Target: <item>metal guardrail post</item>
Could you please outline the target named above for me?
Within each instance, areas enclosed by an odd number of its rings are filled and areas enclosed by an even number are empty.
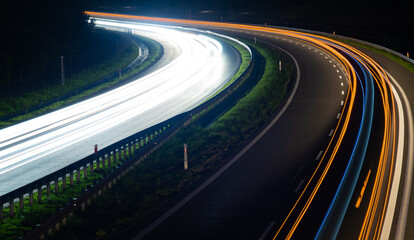
[[[55,187],[55,192],[56,194],[59,193],[59,182],[58,177],[57,177],[54,183]]]
[[[92,175],[94,172],[94,160],[91,160],[89,164],[90,168],[90,174]]]
[[[37,196],[38,200],[37,198],[38,201],[38,204],[41,204],[42,202],[42,188],[40,185],[38,188]]]
[[[77,183],[79,183],[80,182],[81,168],[80,166],[77,170]]]
[[[70,173],[70,177],[69,175],[70,181],[70,185],[73,185],[74,182],[73,181],[74,170],[71,170]]]
[[[84,179],[87,179],[88,177],[88,172],[87,174],[88,169],[87,171],[87,165],[85,164],[83,168],[84,175]]]
[[[19,202],[20,207],[20,211],[23,211],[24,209],[24,197],[23,193],[20,197]]]
[[[29,193],[29,205],[32,206],[33,206],[33,199],[34,195],[33,190],[32,188]]]
[[[10,218],[13,218],[14,216],[14,200],[12,200],[14,199],[10,200],[9,205],[9,214]]]
[[[50,181],[48,181],[46,185],[47,192],[47,196],[49,199],[50,195]]]

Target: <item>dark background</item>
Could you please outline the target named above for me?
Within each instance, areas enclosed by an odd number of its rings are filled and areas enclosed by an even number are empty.
[[[5,76],[11,82],[10,72],[28,69],[27,65],[52,59],[59,60],[60,56],[77,54],[83,50],[93,48],[98,40],[92,36],[92,25],[86,22],[87,17],[82,11],[90,10],[151,16],[194,19],[230,22],[237,22],[294,27],[327,32],[361,39],[385,46],[401,53],[414,55],[414,40],[413,36],[414,24],[412,16],[412,7],[408,6],[410,2],[394,1],[365,1],[291,0],[210,0],[206,1],[188,0],[84,0],[41,0],[35,1],[1,0],[0,5],[0,18],[2,25],[0,41],[0,69],[1,75],[0,88]]]
[[[90,0],[83,3],[87,9],[104,11],[136,14],[152,16],[200,19],[231,22],[240,22],[276,25],[280,26],[295,27],[328,32],[357,38],[386,46],[405,55],[408,51],[414,55],[414,40],[413,35],[414,27],[413,8],[409,6],[409,1],[386,1],[346,0],[342,1],[328,0],[213,0],[206,1],[186,0],[123,0],[117,1],[111,0],[99,1]]]

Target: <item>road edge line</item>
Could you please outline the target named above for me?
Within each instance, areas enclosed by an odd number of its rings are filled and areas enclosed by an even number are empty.
[[[300,80],[300,72],[299,65],[296,59],[288,52],[272,44],[268,44],[274,47],[287,54],[294,62],[296,69],[297,69],[296,74],[295,84],[293,89],[288,98],[284,106],[275,117],[258,135],[233,158],[214,174],[198,187],[174,206],[157,219],[132,239],[135,240],[141,240],[149,233],[172,215],[204,189],[211,183],[215,180],[246,153],[249,149],[259,141],[280,118],[284,113],[292,101],[295,94],[298,88]]]

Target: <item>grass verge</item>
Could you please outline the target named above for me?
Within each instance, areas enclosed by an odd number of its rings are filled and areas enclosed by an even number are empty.
[[[368,50],[378,53],[385,56],[389,58],[408,69],[410,72],[414,73],[414,65],[410,63],[395,55],[380,49],[368,45],[353,41],[349,40],[342,39],[336,38],[336,40],[341,41],[350,45],[361,47]]]
[[[26,94],[20,97],[12,99],[6,99],[0,102],[0,116],[6,116],[14,112],[18,112],[31,107],[63,95],[74,90],[81,88],[98,80],[110,74],[127,65],[137,57],[139,52],[139,48],[136,42],[132,40],[131,46],[118,56],[95,66],[88,70],[82,72],[71,78],[67,79],[66,84],[35,92]],[[138,37],[140,42],[142,42],[149,48],[149,57],[143,63],[126,73],[110,82],[105,83],[98,85],[62,101],[58,101],[41,109],[24,114],[4,121],[0,121],[0,129],[17,123],[63,107],[89,97],[102,91],[107,90],[131,76],[140,72],[158,59],[162,53],[162,48],[159,44],[150,39],[142,37]]]
[[[289,58],[283,54],[264,45],[247,42],[252,46],[265,58],[266,62],[263,76],[255,87],[231,109],[220,117],[217,121],[208,127],[203,127],[196,122],[182,129],[170,139],[157,151],[131,171],[114,187],[91,206],[85,212],[81,212],[68,220],[68,225],[53,237],[60,239],[88,239],[92,238],[103,239],[122,238],[132,229],[138,229],[144,226],[146,221],[167,206],[183,192],[188,192],[209,175],[225,163],[232,151],[246,142],[269,118],[277,110],[287,91],[288,84],[294,73],[294,68]],[[183,143],[187,143],[190,169],[184,172],[182,159]],[[282,72],[278,72],[278,63],[280,59],[286,63]]]

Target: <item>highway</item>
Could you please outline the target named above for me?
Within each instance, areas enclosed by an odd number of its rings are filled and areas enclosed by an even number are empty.
[[[161,239],[167,237],[173,239],[312,239],[373,239],[404,238],[411,192],[413,149],[413,123],[410,103],[413,99],[413,74],[404,69],[396,63],[367,50],[362,51],[337,41],[317,35],[290,30],[239,24],[141,17],[116,14],[88,13],[101,16],[147,22],[159,22],[170,25],[194,26],[237,36],[249,37],[284,50],[294,59],[297,69],[296,85],[291,90],[286,106],[270,120],[250,143],[230,160],[231,166],[225,165],[220,174],[214,174],[202,188],[197,188],[194,192],[151,225],[136,230],[134,239]]]
[[[241,63],[240,54],[227,44],[223,44],[198,32],[194,33],[145,24],[98,20],[97,26],[125,31],[145,36],[161,43],[165,51],[164,56],[145,75],[123,86],[84,101],[42,116],[0,130],[0,195],[5,194],[81,159],[93,153],[94,145],[98,144],[98,148],[103,148],[133,134],[193,108],[201,103],[224,85],[235,74]]]

